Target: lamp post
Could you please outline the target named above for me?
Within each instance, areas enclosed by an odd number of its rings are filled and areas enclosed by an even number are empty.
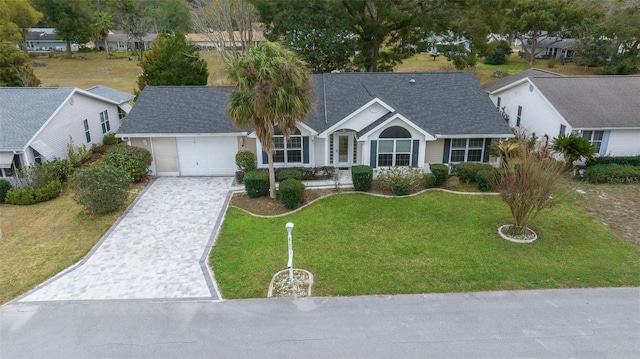
[[[293,259],[292,238],[292,232],[294,225],[291,221],[286,224],[286,228],[288,233],[288,255],[289,253],[288,261],[289,275],[290,281],[293,281]]]

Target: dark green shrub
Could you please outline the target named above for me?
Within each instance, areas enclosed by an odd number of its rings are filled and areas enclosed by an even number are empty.
[[[36,189],[28,188],[24,188],[10,189],[6,194],[5,199],[5,203],[19,205],[29,205],[50,200],[59,196],[62,187],[60,180],[53,180]]]
[[[430,164],[430,168],[431,172],[435,175],[436,179],[436,183],[435,186],[439,186],[445,183],[447,178],[448,178],[449,173],[449,169],[446,165],[442,164]]]
[[[591,183],[640,183],[640,166],[629,166],[612,163],[610,164],[606,164],[590,166],[584,171],[584,176],[587,181]]]
[[[600,157],[596,157],[586,163],[589,166],[608,164],[630,165],[633,166],[640,166],[640,156],[627,156],[619,157],[605,156]]]
[[[248,151],[240,151],[236,153],[235,160],[236,165],[239,170],[247,173],[247,172],[255,170],[256,166],[255,156],[252,152]]]
[[[364,165],[356,165],[351,167],[353,185],[355,190],[360,191],[367,191],[371,189],[373,180],[373,170],[370,166]]]
[[[495,176],[495,170],[481,170],[476,173],[475,181],[477,182],[478,189],[481,191],[489,191],[493,190],[493,183]]]
[[[103,163],[123,170],[127,172],[127,176],[131,178],[131,181],[138,182],[145,178],[149,175],[149,171],[148,167],[151,165],[152,159],[150,152],[147,150],[139,147],[131,146],[124,144],[120,144],[113,147],[103,158]]]
[[[436,176],[432,173],[424,173],[423,175],[422,184],[424,188],[431,188],[435,186],[436,184]]]
[[[13,188],[13,187],[10,182],[6,181],[8,180],[0,179],[0,204],[5,202],[5,197],[7,193],[7,191]]]
[[[280,200],[287,209],[295,209],[302,201],[304,196],[305,188],[304,184],[300,180],[293,178],[289,178],[279,183]]]
[[[245,190],[250,198],[254,198],[264,196],[268,196],[270,190],[269,173],[265,171],[250,171],[245,174],[244,179]]]
[[[120,140],[116,137],[115,133],[108,133],[103,136],[103,144],[108,146],[117,144],[119,141]]]
[[[458,176],[459,180],[467,183],[476,182],[476,174],[480,171],[492,171],[493,167],[488,164],[468,162],[466,162],[455,165],[455,172]]]
[[[303,172],[296,169],[285,168],[278,172],[278,181],[281,182],[291,178],[301,181],[303,177]]]
[[[411,192],[412,187],[409,181],[405,179],[397,179],[393,181],[392,181],[390,185],[390,188],[393,194],[399,196],[404,196],[410,194]]]
[[[85,168],[76,171],[70,181],[70,186],[74,192],[74,197],[75,201],[82,205],[90,212],[96,214],[101,214],[113,212],[123,207],[128,196],[131,179],[125,170],[120,168],[104,164],[102,165],[95,165]]]
[[[55,158],[52,160],[41,164],[49,173],[49,175],[46,182],[49,182],[55,179],[63,183],[67,178],[73,172],[73,168],[69,160],[65,159]]]

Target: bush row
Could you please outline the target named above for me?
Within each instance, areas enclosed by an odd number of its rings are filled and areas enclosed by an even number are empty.
[[[587,181],[591,183],[640,183],[640,166],[632,166],[612,163],[610,164],[592,165],[587,168],[584,173],[584,176]]]
[[[44,185],[34,189],[32,188],[21,188],[9,189],[6,193],[4,200],[4,203],[18,205],[30,205],[50,200],[59,196],[62,188],[61,182],[58,180],[52,180]]]
[[[336,168],[332,166],[323,166],[319,167],[292,167],[274,168],[276,179],[279,180],[280,172],[294,170],[299,171],[302,175],[302,180],[309,180],[328,179],[333,178],[336,171]],[[258,169],[255,169],[255,171],[260,172],[268,172],[268,168],[262,168]]]
[[[452,165],[452,172],[458,176],[459,180],[467,183],[476,182],[476,176],[478,172],[483,171],[493,171],[495,167],[485,163],[481,163],[466,162],[458,164]]]
[[[607,156],[601,157],[595,157],[592,161],[588,161],[587,165],[590,166],[609,164],[627,165],[636,166],[640,166],[640,156],[613,157]]]

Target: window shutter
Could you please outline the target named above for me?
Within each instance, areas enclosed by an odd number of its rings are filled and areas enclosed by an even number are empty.
[[[303,159],[303,163],[305,164],[309,164],[309,136],[306,136],[302,137],[302,145]]]
[[[375,140],[371,140],[370,162],[370,166],[373,168],[376,168],[377,162],[377,141]]]
[[[413,140],[412,153],[411,166],[413,167],[417,167],[418,161],[419,146],[420,140],[415,139]]]
[[[449,159],[451,143],[451,139],[445,139],[444,144],[443,163],[449,163]]]
[[[491,138],[485,138],[484,141],[485,141],[484,145],[484,149],[482,162],[486,162],[485,163],[489,161],[489,157],[490,147],[492,140]]]

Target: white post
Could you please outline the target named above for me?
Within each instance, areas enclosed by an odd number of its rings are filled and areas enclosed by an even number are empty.
[[[289,276],[291,282],[293,279],[293,259],[292,238],[292,232],[294,225],[291,221],[286,224],[286,228],[288,233],[288,251],[289,255],[288,260]]]

